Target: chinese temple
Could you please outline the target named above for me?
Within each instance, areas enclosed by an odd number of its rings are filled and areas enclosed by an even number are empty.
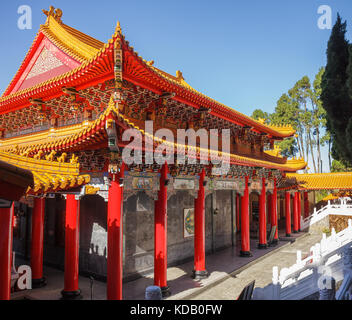
[[[286,221],[283,231],[288,237],[291,232],[291,213],[285,220],[285,212],[290,212],[292,206],[293,232],[299,232],[302,202],[305,214],[309,214],[307,191],[302,196],[299,188],[285,192],[286,177],[294,178],[297,171],[305,168],[307,164],[303,159],[289,159],[282,157],[273,144],[296,134],[290,126],[273,126],[255,120],[200,93],[188,84],[179,70],[175,76],[161,70],[140,56],[125,38],[118,23],[112,36],[105,44],[65,24],[61,10],[51,7],[48,11],[42,10],[47,17],[17,72],[0,99],[0,161],[6,165],[31,173],[34,181],[24,190],[22,199],[6,198],[4,191],[16,182],[16,176],[8,174],[6,179],[0,181],[0,197],[15,202],[8,208],[0,209],[0,215],[9,221],[14,218],[13,231],[9,223],[1,226],[0,243],[6,240],[10,245],[0,248],[0,299],[10,299],[10,283],[7,258],[13,250],[31,261],[33,287],[45,286],[44,263],[64,269],[63,298],[80,297],[78,274],[94,275],[107,281],[107,299],[122,299],[123,281],[132,280],[154,270],[154,284],[161,287],[164,297],[173,291],[168,286],[166,267],[194,259],[193,277],[197,279],[207,277],[206,255],[234,245],[238,241],[241,247],[239,259],[251,256],[251,238],[255,237],[261,250],[267,247],[267,232],[274,230],[273,244],[279,241],[280,219]],[[164,141],[153,134],[164,127],[176,135],[176,130],[230,130],[229,170],[221,175],[213,175],[213,163],[151,163],[145,161],[147,150],[157,152]],[[136,129],[142,136],[142,164],[125,164],[122,154],[128,143],[122,138],[126,129]],[[190,157],[200,160],[202,151],[197,141],[197,145],[182,145]],[[285,195],[289,209],[280,207],[280,189]],[[153,121],[153,133],[148,133],[145,127],[146,121]],[[217,150],[207,149],[207,159],[213,153],[219,155]],[[180,146],[170,142],[173,151]]]

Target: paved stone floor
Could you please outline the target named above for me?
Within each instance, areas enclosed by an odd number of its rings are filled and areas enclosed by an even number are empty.
[[[209,300],[216,299],[232,300],[237,298],[244,287],[253,280],[256,280],[256,286],[263,287],[271,282],[272,274],[272,267],[276,265],[280,267],[289,266],[296,261],[296,250],[302,250],[303,256],[308,253],[311,246],[321,240],[319,236],[311,235],[303,232],[295,236],[296,242],[280,241],[278,246],[262,250],[256,249],[257,243],[256,239],[251,241],[252,257],[244,258],[239,257],[240,246],[223,250],[211,255],[207,255],[206,265],[210,277],[201,281],[195,281],[190,277],[193,267],[193,261],[178,266],[168,268],[168,284],[171,290],[172,294],[168,299],[172,300],[193,299],[201,300],[205,299]],[[49,300],[60,300],[64,281],[64,275],[62,271],[44,266],[44,273],[47,278],[48,282],[46,287],[21,293],[15,293],[12,297],[13,299],[26,297],[30,299]],[[124,299],[131,300],[143,300],[146,287],[153,284],[153,272],[141,278],[123,285],[123,291]],[[93,300],[106,300],[106,286],[105,282],[94,281],[93,288]],[[85,277],[79,277],[79,284],[84,300],[91,300],[91,292],[90,279]]]
[[[230,300],[238,297],[245,286],[249,284],[251,281],[255,280],[255,287],[264,287],[272,282],[272,268],[277,265],[279,268],[288,267],[296,262],[296,251],[301,249],[303,257],[309,254],[310,247],[312,246],[317,242],[321,240],[321,236],[315,235],[308,235],[310,236],[303,237],[288,246],[286,246],[245,269],[238,273],[230,275],[226,280],[217,285],[212,287],[201,293],[192,297],[192,299],[201,300],[211,300],[215,299],[226,300]]]

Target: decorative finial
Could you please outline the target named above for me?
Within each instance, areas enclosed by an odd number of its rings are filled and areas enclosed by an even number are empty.
[[[58,8],[56,9],[52,6],[50,6],[49,9],[49,11],[42,9],[43,13],[49,18],[51,15],[57,22],[62,23],[62,21],[61,19],[63,14],[62,10]]]
[[[153,66],[154,64],[154,60],[149,60],[151,61],[147,61],[147,65],[149,66]]]
[[[180,81],[182,81],[183,80],[184,82],[184,78],[182,72],[179,70],[177,70],[176,73],[176,78]]]
[[[116,24],[115,32],[118,34],[122,34],[121,26],[119,21],[117,21],[117,26]]]

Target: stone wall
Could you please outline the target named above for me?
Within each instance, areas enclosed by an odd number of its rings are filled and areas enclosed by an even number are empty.
[[[326,216],[326,217],[310,226],[309,225],[308,232],[311,234],[316,234],[320,235],[324,232],[322,231],[329,229],[329,216]]]
[[[232,223],[231,216],[231,191],[217,191],[213,197],[216,198],[216,207],[218,210],[218,215],[213,215],[214,235],[214,250],[219,250],[231,246],[232,242],[231,237],[232,237],[231,228]],[[206,223],[209,223],[209,218],[211,215],[211,207],[208,207],[208,222],[206,219]]]
[[[129,197],[124,203],[124,276],[126,280],[131,280],[153,271],[154,259],[154,201],[141,191],[136,195]],[[80,273],[85,274],[92,274],[101,279],[106,278],[107,262],[107,204],[100,196],[86,196],[81,199],[80,224]],[[184,209],[194,208],[194,197],[185,191],[179,191],[168,199],[168,266],[179,265],[184,262],[193,260],[194,254],[194,237],[184,237]],[[206,253],[217,251],[232,245],[232,235],[231,202],[231,191],[219,191],[206,197],[205,205],[206,243]],[[56,199],[47,199],[44,239],[44,263],[64,269],[64,243],[65,201],[58,196]],[[217,215],[212,214],[217,207]]]

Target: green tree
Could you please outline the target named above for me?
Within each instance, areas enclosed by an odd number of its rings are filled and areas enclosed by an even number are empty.
[[[311,154],[313,163],[314,171],[317,172],[316,167],[313,148],[313,144],[311,136],[312,120],[312,114],[308,107],[308,102],[312,95],[310,79],[305,75],[303,78],[296,82],[293,88],[289,90],[289,94],[293,102],[297,107],[298,131],[299,139],[301,144],[303,156],[308,160],[309,158],[309,154]]]
[[[259,109],[255,109],[252,114],[251,117],[256,120],[263,119],[266,121],[264,123],[268,124],[270,121],[269,119],[270,115],[269,113],[262,111],[264,110]]]
[[[283,156],[289,158],[295,157],[298,151],[296,140],[295,138],[287,138],[282,141],[277,143],[277,144],[281,150],[282,157]]]
[[[347,163],[343,161],[333,160],[332,165],[331,172],[351,172],[352,170],[352,168],[348,166],[348,164]]]
[[[331,171],[330,145],[331,140],[330,133],[327,129],[324,136],[321,136],[322,128],[326,128],[327,124],[327,114],[325,110],[322,105],[321,96],[322,91],[321,84],[323,75],[325,71],[325,68],[320,68],[319,72],[318,72],[313,83],[313,87],[311,93],[312,117],[313,136],[315,139],[314,143],[316,147],[317,151],[317,162],[318,172],[322,172],[322,166],[321,147],[329,143],[329,166]]]
[[[322,89],[321,98],[323,107],[326,111],[327,115],[327,126],[333,142],[332,149],[332,154],[335,160],[341,160],[352,163],[352,146],[351,142],[352,122],[352,99],[351,93],[352,87],[351,83],[352,79],[352,55],[349,54],[350,46],[348,42],[345,38],[346,30],[346,22],[342,22],[341,18],[338,14],[337,20],[334,26],[328,43],[327,54],[327,63],[321,85]]]
[[[292,126],[294,130],[298,130],[300,125],[297,117],[299,112],[298,106],[294,102],[287,94],[283,94],[278,101],[274,113],[270,115],[270,119],[272,124],[277,125],[287,124]],[[303,151],[297,135],[293,138],[286,139],[278,144],[281,150],[283,155],[290,157],[296,156],[297,152],[299,152],[301,157],[303,157]]]

